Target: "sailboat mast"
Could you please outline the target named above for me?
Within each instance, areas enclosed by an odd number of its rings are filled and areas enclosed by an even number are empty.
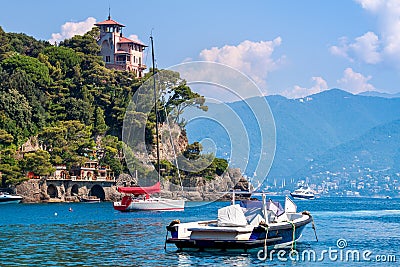
[[[160,163],[159,144],[159,139],[158,122],[159,124],[158,118],[157,97],[156,85],[155,68],[154,46],[153,42],[153,38],[154,37],[150,36],[152,49],[152,64],[153,80],[154,96],[155,106],[156,126],[156,139],[157,159],[157,165],[158,181],[160,181]]]

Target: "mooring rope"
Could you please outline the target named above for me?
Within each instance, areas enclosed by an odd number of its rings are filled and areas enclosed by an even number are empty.
[[[268,225],[265,226],[266,233],[264,241],[264,255],[266,258],[267,254],[267,245],[266,243],[268,238],[268,234],[269,230]]]
[[[310,215],[312,219],[312,228],[313,228],[316,239],[317,243],[318,241],[318,239],[316,231],[316,227],[314,222],[314,218]]]
[[[292,242],[291,251],[294,251],[296,248],[295,231],[296,229],[295,226],[295,225],[292,221],[288,221],[291,223],[293,230],[292,238]]]

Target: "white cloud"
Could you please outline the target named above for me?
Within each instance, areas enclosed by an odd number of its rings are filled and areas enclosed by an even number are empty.
[[[144,43],[139,39],[138,35],[132,34],[130,35],[129,35],[128,39],[130,39],[134,41],[136,41],[142,43]]]
[[[380,42],[378,36],[372,32],[368,32],[363,35],[359,37],[357,37],[353,43],[349,43],[346,37],[339,38],[339,46],[330,46],[330,52],[335,55],[344,57],[353,62],[355,58],[369,64],[376,64],[382,60],[380,52],[379,53],[380,45],[379,47]]]
[[[367,82],[373,77],[369,76],[365,77],[360,73],[354,72],[352,68],[346,68],[344,72],[344,76],[341,79],[337,81],[341,86],[341,88],[346,90],[354,94],[357,94],[362,92],[375,90],[375,87],[371,84]]]
[[[330,48],[330,52],[334,55],[344,57],[352,61],[352,60],[348,55],[349,46],[348,45],[348,41],[347,37],[343,37],[339,38],[339,45],[337,46],[331,46]]]
[[[288,98],[300,98],[314,94],[321,92],[328,89],[328,85],[326,81],[321,77],[311,77],[312,81],[315,83],[313,87],[308,88],[302,87],[298,85],[295,85],[293,89],[284,91],[282,94]]]
[[[384,0],[356,0],[356,2],[360,3],[363,8],[369,10],[374,11],[378,9],[386,1]]]
[[[67,22],[61,26],[61,33],[52,33],[51,37],[52,38],[48,41],[53,44],[57,41],[57,43],[64,40],[65,39],[70,38],[76,35],[82,35],[91,30],[95,23],[96,23],[96,19],[92,17],[88,17],[86,20],[78,22]]]
[[[276,47],[280,46],[282,41],[281,37],[278,37],[271,41],[266,41],[254,42],[246,40],[236,46],[225,45],[222,48],[214,47],[210,49],[205,49],[201,51],[199,56],[201,60],[216,62],[228,65],[241,71],[253,79],[259,87],[266,91],[266,80],[268,73],[277,69],[284,62],[285,58],[284,56],[277,59],[273,59],[273,53]]]
[[[393,63],[397,66],[400,66],[400,0],[354,0],[360,4],[362,8],[374,15],[377,19],[378,24],[378,32],[376,33],[370,31],[359,37],[355,38],[353,42],[343,41],[343,38],[339,40],[339,45],[330,47],[331,54],[343,56],[349,59],[356,59],[371,64],[376,64],[383,61],[389,63]]]
[[[350,48],[354,51],[357,56],[357,57],[362,59],[367,63],[371,64],[375,64],[381,61],[381,57],[378,51],[379,47],[379,41],[378,37],[375,33],[371,32],[368,32],[362,36],[356,38],[354,43],[350,44]]]

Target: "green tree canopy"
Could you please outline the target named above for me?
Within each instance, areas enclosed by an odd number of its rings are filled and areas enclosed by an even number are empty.
[[[86,154],[93,150],[95,145],[94,141],[91,137],[91,127],[85,125],[79,121],[59,121],[53,126],[45,127],[41,133],[38,136],[40,142],[50,153],[52,160],[56,159],[61,160],[68,166],[80,164],[87,159]]]
[[[0,129],[0,149],[6,148],[12,144],[14,140],[13,136],[6,131],[2,129]]]
[[[40,52],[42,52],[45,47],[50,46],[50,43],[47,41],[36,40],[36,39],[23,33],[6,33],[11,50],[20,54],[25,55],[32,57],[37,57]]]
[[[105,121],[103,109],[101,107],[97,107],[95,111],[94,126],[93,133],[96,135],[104,135],[108,129],[108,127]]]
[[[56,68],[59,67],[61,68],[63,76],[67,78],[72,78],[76,72],[74,68],[80,65],[82,61],[82,54],[77,53],[71,48],[65,47],[61,47],[63,46],[57,47],[52,46],[46,48],[43,53],[48,56],[48,60],[52,66]]]
[[[14,71],[21,70],[31,76],[33,82],[38,85],[43,86],[49,85],[50,79],[49,70],[45,64],[41,62],[36,58],[19,54],[13,54],[13,55],[3,60],[1,63],[2,68],[9,73],[13,73]]]
[[[55,170],[55,169],[50,161],[50,156],[49,152],[42,150],[37,150],[37,151],[26,153],[20,163],[21,170],[22,170],[27,173],[28,172],[33,172],[35,175],[40,176],[44,176],[52,174]]]
[[[19,167],[17,159],[16,160],[15,150],[11,149],[3,149],[5,150],[0,150],[0,163],[1,183],[1,187],[5,187],[8,185],[15,185],[23,181],[27,180],[27,177],[23,175]]]
[[[7,35],[3,30],[1,26],[0,27],[0,61],[1,61],[6,58],[6,53],[10,51],[11,51],[11,47],[8,40]]]

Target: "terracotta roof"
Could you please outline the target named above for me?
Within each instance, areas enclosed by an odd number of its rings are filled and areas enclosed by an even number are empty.
[[[95,24],[93,24],[97,26],[106,25],[117,25],[123,27],[125,27],[125,25],[119,23],[111,19],[109,19]]]
[[[125,37],[120,37],[120,39],[118,43],[133,43],[143,46],[148,47],[139,41],[134,41]]]

